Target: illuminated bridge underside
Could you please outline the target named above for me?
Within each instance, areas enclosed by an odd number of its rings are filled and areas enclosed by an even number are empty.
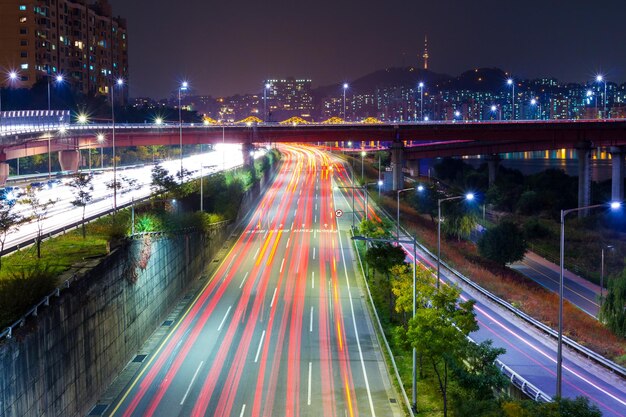
[[[214,143],[250,143],[285,142],[299,143],[349,141],[379,141],[388,142],[396,140],[422,142],[406,149],[405,159],[415,159],[444,156],[488,154],[521,151],[573,148],[582,143],[589,143],[593,146],[626,146],[626,120],[593,121],[484,122],[412,124],[382,124],[300,125],[296,126],[270,125],[183,126],[183,143],[187,145]],[[175,125],[157,128],[149,125],[121,125],[116,128],[116,146],[179,145],[179,127]],[[64,137],[53,136],[50,140],[52,150],[97,148],[101,146],[95,139],[97,133],[105,133],[107,140],[105,147],[111,146],[111,130],[108,126],[71,126]],[[0,161],[25,156],[48,152],[48,139],[41,134],[7,136],[0,140]]]

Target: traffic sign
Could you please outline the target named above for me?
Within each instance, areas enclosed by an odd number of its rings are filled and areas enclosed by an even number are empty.
[[[340,209],[338,209],[335,211],[336,217],[341,217],[343,215],[343,211]]]

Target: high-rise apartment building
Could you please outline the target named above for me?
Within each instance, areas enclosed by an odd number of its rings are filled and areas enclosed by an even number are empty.
[[[18,86],[30,88],[39,80],[59,74],[76,90],[89,95],[108,94],[112,79],[119,77],[128,78],[128,39],[125,19],[113,17],[111,5],[105,0],[20,0],[0,0],[0,69],[5,72],[16,71],[18,75]],[[0,86],[5,83],[4,75],[0,80]]]
[[[264,85],[268,86],[267,90],[263,99],[264,101],[263,106],[267,105],[268,119],[282,120],[284,118],[296,116],[309,119],[313,110],[313,102],[311,92],[312,81],[309,79],[297,79],[289,77],[284,79],[272,79],[264,81]]]

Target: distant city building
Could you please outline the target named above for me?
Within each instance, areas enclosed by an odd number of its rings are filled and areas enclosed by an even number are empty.
[[[0,0],[0,67],[5,71],[16,71],[18,75],[17,86],[30,88],[38,81],[61,74],[74,90],[90,95],[108,95],[112,78],[121,77],[128,80],[128,38],[125,18],[113,17],[111,5],[105,0],[97,0],[93,3],[86,0]],[[123,89],[117,97],[126,97],[128,89]]]
[[[260,113],[263,117],[264,110],[267,105],[267,116],[268,120],[283,120],[295,116],[307,119],[311,119],[313,110],[312,83],[311,79],[297,79],[290,77],[283,79],[275,79],[265,80],[263,84],[266,88],[265,95],[261,92],[260,98],[267,101],[260,104],[264,107],[262,108]]]

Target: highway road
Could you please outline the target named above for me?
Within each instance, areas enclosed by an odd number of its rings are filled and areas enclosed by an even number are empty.
[[[349,237],[349,221],[337,222],[332,164],[327,155],[315,149],[285,146],[284,162],[273,183],[246,221],[243,232],[219,267],[154,353],[147,358],[136,377],[109,408],[105,415],[118,417],[143,416],[334,416],[338,417],[403,415],[390,382],[366,308],[365,299],[357,282],[357,264]]]
[[[82,219],[82,208],[75,207],[70,203],[74,198],[73,191],[67,184],[71,181],[71,177],[64,177],[59,184],[50,188],[44,187],[36,193],[41,203],[51,200],[55,202],[42,222],[42,231],[44,236]],[[244,163],[240,145],[218,144],[215,151],[193,155],[183,158],[184,168],[192,172],[190,178],[196,178],[200,176],[202,165],[204,175],[214,172],[232,168]],[[117,179],[122,185],[122,189],[118,190],[117,197],[118,207],[129,204],[133,201],[147,197],[151,194],[151,172],[154,165],[148,164],[144,166],[118,167],[117,172]],[[94,175],[92,182],[94,187],[93,196],[93,201],[86,206],[86,218],[109,212],[113,209],[113,191],[105,185],[113,181],[113,170],[97,171],[100,175]],[[17,230],[8,233],[5,250],[32,240],[37,236],[37,225],[33,222],[21,225]],[[161,162],[162,166],[174,176],[180,169],[180,159]],[[29,215],[29,208],[26,204],[17,203],[15,211],[25,217]],[[26,184],[20,184],[20,189],[24,190]],[[129,186],[129,179],[134,185]],[[263,153],[259,152],[255,157]]]
[[[541,332],[510,313],[505,311],[475,291],[462,284],[450,271],[442,268],[442,275],[444,282],[458,284],[462,290],[461,297],[465,300],[476,299],[475,312],[480,329],[470,336],[477,342],[491,339],[496,347],[506,348],[506,353],[500,357],[501,361],[550,397],[554,396],[556,391],[556,342]],[[583,395],[599,406],[604,416],[626,416],[626,381],[601,367],[591,360],[581,357],[564,346],[563,353],[563,397],[572,398]],[[418,248],[417,259],[419,264],[436,272],[436,259]],[[413,246],[403,244],[409,262],[413,262],[412,256]],[[357,191],[357,212],[364,210],[362,195]],[[412,240],[412,237],[401,234],[401,240]],[[346,193],[345,197],[348,201],[352,196]]]
[[[570,271],[564,270],[564,298],[588,314],[593,317],[597,317],[600,306],[599,302],[600,286],[578,276]],[[511,265],[512,268],[520,272],[554,293],[558,293],[559,289],[560,273],[559,265],[554,264],[533,253],[527,253],[524,259]],[[606,288],[603,293],[606,297]]]

